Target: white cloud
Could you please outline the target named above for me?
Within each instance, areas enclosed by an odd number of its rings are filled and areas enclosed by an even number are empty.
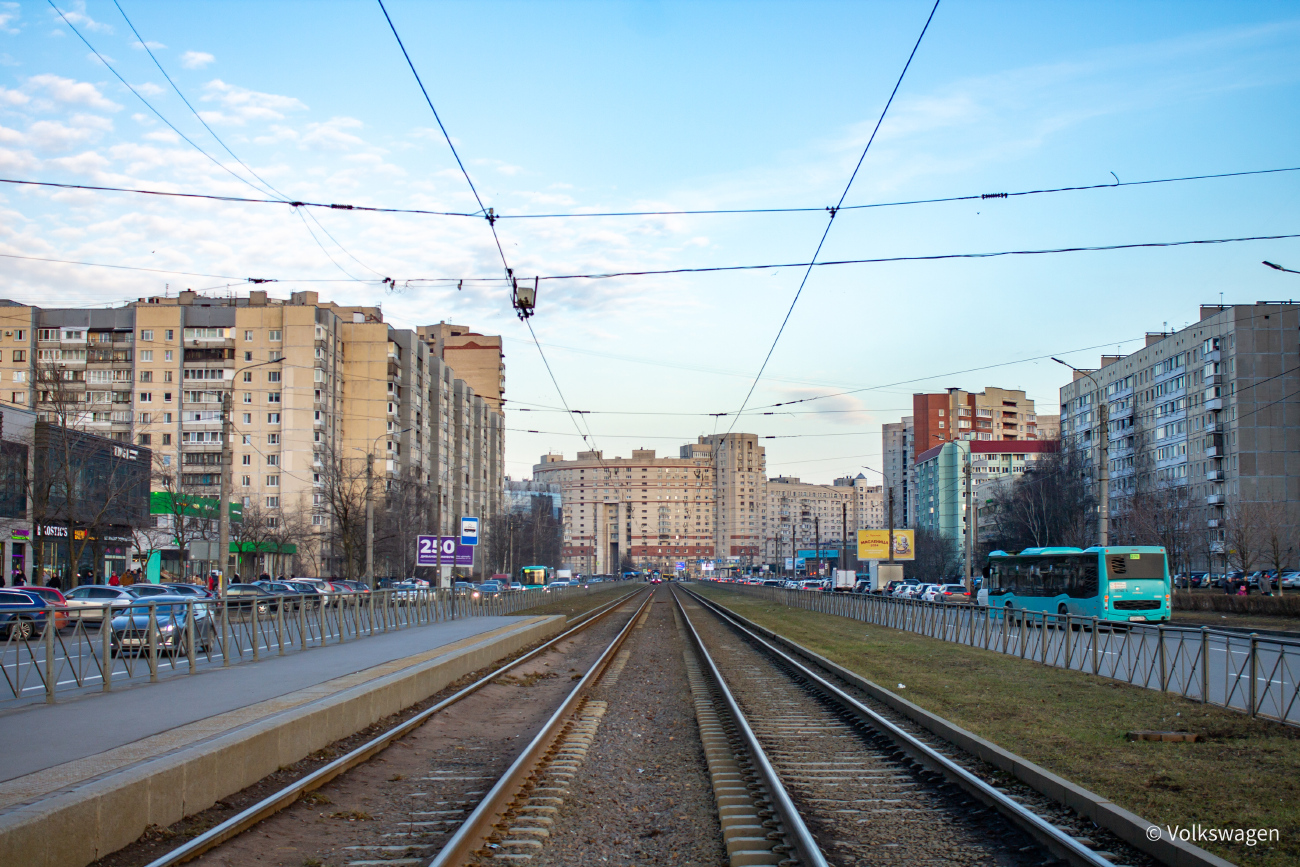
[[[181,57],[181,64],[188,69],[198,69],[214,62],[216,58],[212,54],[204,52],[194,51],[186,51]]]
[[[10,90],[0,87],[0,106],[14,106],[25,105],[30,101],[30,97],[26,94],[15,90]]]
[[[169,129],[167,130],[157,130],[145,134],[144,138],[147,140],[156,141],[171,144],[175,144],[181,142],[180,135]]]
[[[78,0],[73,3],[74,9],[70,10],[62,10],[62,17],[56,10],[50,10],[57,20],[65,19],[71,24],[92,32],[110,34],[114,32],[111,26],[95,20],[85,13],[86,8],[84,0]]]
[[[21,30],[13,24],[21,17],[21,10],[20,5],[16,2],[2,2],[0,5],[0,32],[11,34],[17,34]]]
[[[360,128],[364,124],[359,120],[347,117],[335,117],[326,122],[309,124],[300,139],[300,145],[305,148],[320,150],[346,150],[366,143],[360,138],[343,130]]]
[[[12,67],[21,65],[20,62],[7,53],[0,53],[0,66],[7,66]]]
[[[136,90],[148,96],[157,96],[166,92],[164,88],[151,82],[145,82],[134,86]]]
[[[51,98],[60,103],[80,105],[106,111],[120,111],[121,106],[104,97],[96,86],[87,82],[81,82],[47,73],[28,78],[26,84],[29,88],[42,90]]]
[[[137,50],[143,50],[146,48],[153,50],[162,50],[166,48],[164,44],[152,41],[144,41],[146,42],[134,41],[131,46]]]
[[[202,112],[204,119],[213,122],[244,125],[249,120],[271,121],[284,119],[284,112],[304,110],[308,107],[296,98],[254,91],[226,83],[217,78],[205,86],[206,94],[201,98],[206,102],[218,102],[226,110],[218,112]]]

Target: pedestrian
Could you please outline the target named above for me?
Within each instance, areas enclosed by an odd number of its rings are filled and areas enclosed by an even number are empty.
[[[6,587],[6,583],[4,578],[2,574],[0,574],[0,588]]]
[[[120,586],[121,582],[115,570],[111,575],[108,582],[109,586]]]
[[[1243,581],[1238,584],[1237,592],[1236,595],[1241,596],[1248,596],[1248,591],[1246,583]]]
[[[207,582],[207,588],[209,592],[215,593],[217,589],[218,579],[217,571],[213,570],[209,574]]]
[[[1262,572],[1260,579],[1260,593],[1264,596],[1273,596],[1272,589],[1271,577],[1268,572]]]
[[[62,582],[56,574],[47,581],[47,586],[57,590],[62,590]]]
[[[26,586],[26,582],[24,577],[21,572],[17,572],[14,579],[13,586],[17,587]]]

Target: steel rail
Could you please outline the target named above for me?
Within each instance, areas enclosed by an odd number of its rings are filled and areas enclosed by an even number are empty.
[[[830,700],[890,740],[913,759],[946,779],[986,806],[992,807],[1056,856],[1076,867],[1114,867],[1113,862],[1102,857],[1044,819],[863,704],[809,667],[749,629],[729,610],[691,591],[686,590],[701,606],[761,647],[768,654],[812,684]]]
[[[293,803],[302,795],[316,789],[371,758],[424,724],[434,715],[469,696],[509,670],[547,651],[560,642],[593,625],[640,592],[639,588],[575,620],[564,632],[518,658],[505,664],[450,696],[381,734],[359,747],[292,783],[173,850],[149,863],[146,867],[171,867],[193,859],[248,830]]]
[[[524,782],[532,775],[549,749],[559,737],[565,724],[584,696],[600,678],[642,614],[653,600],[654,594],[652,590],[624,627],[585,674],[524,750],[502,775],[434,858],[425,867],[448,867],[465,863],[491,834]]]
[[[794,849],[803,867],[829,867],[826,860],[775,769],[772,765],[715,663],[705,647],[674,587],[673,598],[690,634],[697,653],[706,666],[723,699],[741,737],[750,753],[749,757],[772,798],[772,805],[784,828],[788,840]]]

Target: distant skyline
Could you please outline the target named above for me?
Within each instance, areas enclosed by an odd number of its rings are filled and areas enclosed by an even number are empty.
[[[385,1],[484,202],[502,213],[825,206],[837,200],[932,3],[454,3]],[[861,204],[1299,166],[1300,13],[1272,3],[950,3],[942,4],[847,201]],[[1300,269],[1300,242],[1288,240],[1212,246],[815,268],[751,405],[757,407],[855,389],[871,389],[746,417],[734,429],[785,438],[766,440],[769,471],[821,482],[880,463],[880,425],[908,415],[913,391],[1022,387],[1049,414],[1070,372],[1040,356],[1060,355],[1081,368],[1140,346],[1143,333],[1195,322],[1198,305],[1296,297],[1299,277],[1264,268],[1261,259]],[[0,253],[282,281],[262,286],[279,298],[304,287],[342,304],[382,304],[387,320],[403,328],[448,319],[507,339],[507,472],[522,479],[543,452],[584,449],[526,329],[514,317],[487,222],[476,218],[354,213],[0,185]],[[475,205],[375,2],[160,3],[119,0],[159,62],[224,143],[259,176],[292,199],[464,212]],[[645,414],[583,416],[578,423],[608,455],[653,447],[661,453],[731,424],[708,415],[738,409],[799,284],[794,269],[543,283],[533,326],[571,409]],[[260,197],[259,183],[216,142],[169,86],[111,1],[59,5],[69,20],[144,97],[228,172],[166,127],[94,57],[45,2],[0,2],[0,177]],[[820,258],[839,260],[1300,233],[1300,172],[1249,177],[841,212]],[[807,261],[826,223],[825,211],[806,213],[498,221],[505,256],[520,276]],[[188,288],[216,293],[248,291],[240,281],[76,266],[0,257],[0,297],[49,306],[108,304]]]

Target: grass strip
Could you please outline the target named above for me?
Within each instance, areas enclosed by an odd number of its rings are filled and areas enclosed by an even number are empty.
[[[1239,864],[1269,867],[1300,864],[1300,729],[1110,680],[883,627],[763,601],[717,585],[695,584],[696,591],[978,735],[1108,799],[1158,825],[1201,826],[1208,828],[1278,828],[1278,842],[1253,845],[1193,843]],[[1179,730],[1199,733],[1204,740],[1194,743],[1128,742],[1125,733],[1136,730]]]
[[[544,601],[531,607],[517,611],[518,615],[540,615],[563,614],[570,619],[612,601],[620,596],[628,593],[640,586],[637,582],[612,582],[607,584],[592,585],[585,591],[571,594],[567,598],[557,599],[540,591],[526,591],[541,597]]]

